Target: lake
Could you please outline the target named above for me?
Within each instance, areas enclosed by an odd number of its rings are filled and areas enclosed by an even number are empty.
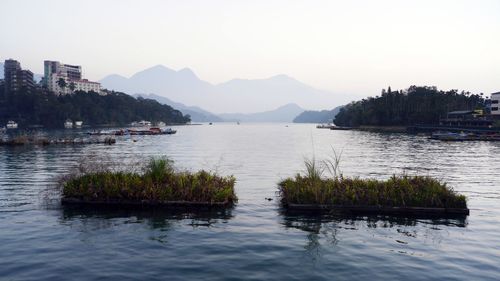
[[[442,142],[428,139],[424,136],[316,129],[313,124],[218,124],[178,127],[176,135],[119,137],[115,145],[24,147],[0,147],[0,280],[83,280],[152,279],[185,280],[388,280],[496,280],[500,279],[500,186],[499,182],[500,158],[500,142]],[[237,177],[236,190],[240,202],[232,209],[225,211],[192,213],[153,211],[103,210],[61,207],[53,190],[57,177],[73,169],[85,156],[126,164],[165,154],[175,161],[177,167],[190,170],[208,169]],[[314,156],[319,160],[333,156],[332,148],[341,153],[341,169],[344,175],[384,179],[394,174],[404,173],[436,176],[467,196],[471,214],[465,219],[418,219],[384,216],[311,216],[288,214],[280,209],[276,192],[278,180],[302,171],[304,158]],[[56,131],[49,134],[78,134],[84,131]]]

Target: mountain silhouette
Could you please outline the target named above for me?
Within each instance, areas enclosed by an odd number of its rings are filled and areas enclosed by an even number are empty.
[[[256,113],[247,114],[235,113],[231,113],[219,114],[220,117],[227,121],[232,121],[255,122],[291,122],[300,114],[305,110],[293,102],[280,107],[274,110]]]
[[[283,74],[261,79],[234,79],[215,85],[202,80],[188,67],[177,71],[162,65],[157,65],[136,73],[129,78],[115,74],[107,76],[100,81],[104,88],[125,92],[131,94],[155,94],[189,106],[198,106],[209,111],[218,113],[229,112],[249,113],[269,111],[289,103],[294,103],[306,108],[315,108],[322,107],[331,108],[340,103],[345,103],[345,101],[337,102],[339,97],[329,92],[316,89],[293,78]]]

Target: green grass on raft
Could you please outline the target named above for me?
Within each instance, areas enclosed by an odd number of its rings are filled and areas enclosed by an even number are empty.
[[[310,170],[306,176],[298,174],[294,177],[283,180],[278,184],[279,188],[279,192],[284,203],[293,204],[343,205],[346,206],[371,206],[394,207],[421,207],[444,208],[467,208],[466,197],[457,193],[439,180],[428,176],[413,176],[405,175],[397,176],[395,175],[386,180],[365,179],[355,178],[345,178],[342,176],[330,178],[321,178],[318,173],[311,173]]]
[[[175,171],[171,161],[165,158],[152,158],[143,173],[102,171],[86,173],[70,178],[63,183],[62,195],[66,198],[76,198],[89,201],[118,201],[122,200],[133,201],[139,201],[146,200],[156,202],[180,201],[193,202],[204,202],[217,203],[221,202],[232,203],[238,201],[234,191],[235,178],[231,176],[223,177],[211,172],[202,170],[197,172]]]

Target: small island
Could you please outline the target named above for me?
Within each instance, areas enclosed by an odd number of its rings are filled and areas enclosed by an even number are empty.
[[[309,165],[307,175],[298,174],[291,178],[284,179],[278,184],[282,205],[289,210],[307,210],[311,211],[334,210],[343,212],[403,215],[469,215],[465,196],[459,194],[437,179],[427,176],[394,175],[386,180],[351,178],[343,177],[342,175],[329,178],[322,177],[319,168]]]
[[[196,208],[229,207],[238,201],[234,191],[235,178],[231,176],[223,177],[211,172],[202,170],[194,173],[186,171],[177,171],[173,166],[172,161],[165,158],[152,158],[147,165],[142,173],[124,171],[116,172],[108,170],[71,175],[61,181],[62,193],[62,205],[66,204],[117,206],[162,207],[192,207]]]

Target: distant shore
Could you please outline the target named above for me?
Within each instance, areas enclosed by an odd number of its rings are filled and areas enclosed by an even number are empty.
[[[407,131],[407,127],[405,126],[361,126],[353,128],[356,130],[366,131],[377,132],[381,132],[400,133],[406,133]]]

